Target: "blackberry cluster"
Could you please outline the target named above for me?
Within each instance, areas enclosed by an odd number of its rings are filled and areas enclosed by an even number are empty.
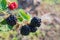
[[[33,33],[37,31],[37,27],[40,27],[41,23],[41,19],[40,19],[36,17],[35,17],[30,21],[32,22],[28,25],[26,25],[22,26],[21,31],[20,31],[22,35],[27,35],[31,32],[33,32]]]
[[[25,25],[21,27],[20,31],[22,35],[29,35],[30,32],[36,32],[37,28],[27,25]]]
[[[32,18],[30,25],[31,25],[35,27],[40,27],[41,23],[41,19],[40,19],[36,17]]]
[[[22,35],[28,35],[30,33],[30,29],[28,25],[25,25],[21,27],[21,31],[20,31]]]
[[[6,20],[7,24],[12,25],[10,26],[14,26],[15,25],[17,20],[15,16],[14,15],[10,15]]]

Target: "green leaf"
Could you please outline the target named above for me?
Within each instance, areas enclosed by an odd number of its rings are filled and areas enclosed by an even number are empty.
[[[21,16],[22,17],[27,20],[31,20],[29,19],[31,18],[29,14],[28,14],[22,9],[20,9],[19,12]]]
[[[0,0],[0,11],[2,9],[1,2],[3,0]]]
[[[8,27],[11,31],[13,28],[13,26],[8,25]]]
[[[0,24],[5,24],[3,25],[7,24],[6,20],[3,20],[3,22],[2,20]]]
[[[22,22],[23,20],[23,19],[20,15],[20,13],[16,14],[16,15],[18,22]]]
[[[7,7],[7,1],[6,0],[2,0],[1,3],[2,8],[4,11]]]
[[[20,17],[19,16],[18,21],[22,22],[24,20],[22,19],[24,18]]]

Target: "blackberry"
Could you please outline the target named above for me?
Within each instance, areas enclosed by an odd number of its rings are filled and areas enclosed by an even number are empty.
[[[37,30],[37,28],[33,26],[29,25],[30,29],[30,32],[36,32]]]
[[[21,27],[21,31],[20,31],[22,35],[29,35],[30,31],[30,29],[28,25],[25,25]]]
[[[40,27],[41,23],[41,19],[37,18],[38,17],[33,17],[30,24],[31,25],[35,27]]]
[[[14,26],[15,25],[17,20],[15,16],[14,15],[10,15],[6,20],[7,24],[12,25],[10,26]]]

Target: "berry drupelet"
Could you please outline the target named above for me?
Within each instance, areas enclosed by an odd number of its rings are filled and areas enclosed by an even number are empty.
[[[31,21],[30,25],[36,27],[40,27],[41,23],[41,19],[40,19],[37,17],[33,17]]]
[[[12,25],[10,26],[14,26],[16,24],[17,20],[15,16],[14,15],[10,15],[6,20],[7,24]]]

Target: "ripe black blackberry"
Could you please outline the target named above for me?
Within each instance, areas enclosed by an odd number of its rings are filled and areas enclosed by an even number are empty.
[[[41,23],[41,19],[37,18],[38,17],[33,17],[30,24],[31,25],[35,27],[40,27]]]
[[[15,25],[17,20],[15,16],[14,15],[10,15],[6,20],[7,24],[12,25],[10,26],[14,26]]]
[[[33,26],[29,25],[30,29],[30,32],[36,32],[37,30],[37,28]]]
[[[22,35],[29,35],[30,31],[30,29],[28,25],[25,25],[21,27],[21,31],[20,31]]]

